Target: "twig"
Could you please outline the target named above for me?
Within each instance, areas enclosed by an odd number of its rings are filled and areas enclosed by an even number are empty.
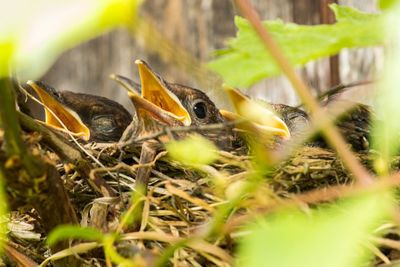
[[[136,179],[136,185],[135,183],[136,190],[135,195],[140,196],[147,196],[148,184],[149,179],[151,171],[151,166],[142,166],[138,168]],[[151,141],[147,141],[143,143],[139,163],[141,165],[151,163],[155,159],[156,155],[156,148],[155,150],[154,145]],[[135,212],[134,225],[134,229],[139,229],[141,225],[139,225],[142,220],[142,214],[144,206],[144,202],[140,202]]]
[[[355,82],[347,84],[340,84],[336,86],[333,87],[327,91],[318,96],[318,99],[321,100],[325,98],[325,97],[329,97],[328,98],[342,92],[346,91],[351,88],[354,87],[370,84],[371,84],[374,82],[370,80],[366,80],[368,81],[363,81]]]
[[[316,123],[325,122],[326,118],[325,112],[314,98],[305,84],[296,74],[293,68],[267,30],[262,24],[259,16],[247,0],[234,0],[243,15],[248,19],[266,47],[289,80],[304,103],[316,117]],[[325,136],[328,142],[334,147],[338,154],[342,159],[347,168],[355,175],[357,182],[364,184],[370,184],[374,177],[361,165],[352,152],[348,149],[344,140],[335,126],[328,122],[322,130],[323,135]]]
[[[168,130],[171,133],[185,132],[206,131],[215,131],[222,130],[228,127],[232,127],[237,124],[243,123],[246,120],[239,120],[235,121],[222,123],[211,124],[199,125],[181,126],[173,127],[166,127],[156,133],[137,138],[136,139],[125,142],[119,142],[117,146],[122,147],[136,143],[140,143],[148,140],[155,139],[168,134]]]
[[[379,248],[372,244],[368,242],[367,242],[363,245],[365,246],[374,253],[376,257],[377,257],[381,260],[386,264],[391,264],[391,262],[389,258],[380,250],[379,249]]]
[[[121,169],[122,168],[126,169],[132,172],[137,169],[141,167],[153,167],[158,159],[166,155],[168,153],[165,151],[160,152],[162,153],[157,154],[157,155],[151,162],[140,164],[132,165],[132,166],[127,164],[123,162],[120,162],[116,165],[111,167],[97,168],[91,170],[90,174],[91,178],[95,173],[103,171],[117,171]]]
[[[256,217],[268,214],[274,211],[292,206],[297,206],[306,204],[311,205],[317,204],[323,202],[333,201],[348,196],[352,196],[358,194],[362,194],[370,192],[384,192],[390,188],[400,186],[400,171],[388,177],[382,177],[382,179],[376,180],[373,183],[365,185],[360,184],[354,185],[338,185],[314,190],[300,194],[294,194],[288,199],[278,203],[268,203],[267,205],[259,206],[258,205],[256,214],[248,214],[236,216],[226,223],[223,229],[224,233],[229,233],[233,230],[247,223]]]
[[[172,186],[170,182],[167,182],[166,184],[166,188],[170,193],[178,196],[198,206],[202,207],[206,210],[210,212],[215,212],[215,209],[206,202],[204,200],[191,196],[187,193],[173,186]]]
[[[379,245],[382,246],[398,250],[399,252],[400,250],[400,241],[393,240],[391,239],[376,237],[370,237],[370,240]]]
[[[340,84],[333,87],[323,93],[317,96],[318,100],[322,100],[326,98],[328,98],[328,99],[333,96],[342,92],[344,92],[353,87],[354,87],[371,84],[375,81],[368,80],[367,81],[351,82],[353,83],[344,84]],[[295,107],[292,107],[295,109],[299,108],[303,106],[303,102]]]
[[[397,172],[388,177],[382,177],[382,179],[376,180],[375,179],[373,183],[365,185],[358,185],[354,186],[346,185],[339,185],[333,186],[326,188],[319,189],[294,196],[294,198],[299,200],[308,204],[315,204],[324,201],[332,201],[345,196],[349,196],[355,194],[363,192],[373,191],[386,190],[392,187],[400,186],[400,172]]]
[[[122,204],[124,211],[126,208],[126,206],[123,200],[123,196],[122,191],[120,177],[120,169],[118,169],[117,172],[116,178],[117,182],[117,186],[120,200],[121,206]],[[122,150],[120,150],[120,154],[118,160],[119,163],[123,162],[122,161],[122,159],[125,154],[126,153]]]
[[[134,240],[139,239],[156,240],[162,242],[170,243],[172,244],[181,243],[180,246],[187,246],[192,248],[196,250],[203,251],[209,253],[218,257],[231,264],[233,261],[232,257],[219,247],[211,244],[198,238],[194,236],[187,238],[182,238],[176,237],[162,233],[156,232],[151,232],[142,232],[128,233],[123,235],[122,238],[124,240]]]
[[[4,245],[3,249],[5,254],[12,262],[18,266],[27,267],[35,267],[39,266],[39,265],[27,256],[23,254],[17,250],[7,245]]]

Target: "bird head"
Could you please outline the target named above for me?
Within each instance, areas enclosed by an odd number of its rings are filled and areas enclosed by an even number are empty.
[[[45,83],[38,81],[28,81],[27,84],[36,91],[45,107],[45,124],[62,132],[68,132],[74,136],[86,140],[105,142],[111,142],[119,140],[123,132],[132,120],[130,113],[121,105],[114,101],[104,97],[67,91],[60,92]]]

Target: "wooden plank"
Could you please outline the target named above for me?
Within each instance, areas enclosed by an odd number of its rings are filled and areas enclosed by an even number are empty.
[[[131,38],[130,34],[122,30],[111,32],[74,48],[63,54],[42,79],[58,89],[84,92],[106,96],[120,102],[132,111],[132,106],[129,102],[124,91],[114,82],[107,77],[112,73],[119,73],[139,80],[134,60],[139,58],[147,61],[154,69],[158,73],[170,81],[181,83],[195,87],[199,87],[205,91],[223,107],[230,107],[226,102],[225,93],[221,91],[216,79],[198,66],[196,62],[206,62],[210,57],[210,53],[223,47],[225,42],[236,34],[233,18],[236,12],[229,0],[160,0],[156,1],[146,1],[141,11],[142,15],[147,17],[157,30],[166,37],[165,41],[156,41],[146,48],[141,40]],[[309,24],[314,24],[320,21],[320,4],[326,0],[283,0],[279,1],[269,0],[252,0],[253,4],[263,19],[274,19],[279,18],[290,23],[294,21]],[[346,51],[340,55],[340,77],[345,83],[370,78],[373,74],[371,66],[379,67],[379,51],[367,50],[353,51]],[[286,78],[276,77],[261,82],[251,87],[249,93],[258,97],[277,103],[296,104],[298,100]],[[330,86],[329,63],[326,59],[307,64],[305,68],[299,71],[310,86],[320,91],[326,90]],[[355,6],[362,10],[376,12],[376,0],[341,0],[340,4]],[[179,51],[187,51],[191,59],[181,57]]]

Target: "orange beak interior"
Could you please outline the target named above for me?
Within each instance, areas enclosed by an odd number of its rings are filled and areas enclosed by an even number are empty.
[[[77,137],[81,138],[85,140],[89,140],[90,136],[90,130],[84,125],[77,113],[70,109],[65,107],[43,88],[33,81],[28,81],[27,84],[29,85],[36,91],[45,107],[45,124],[62,131],[66,131],[65,127],[73,135]]]
[[[228,111],[222,110],[220,111],[223,116],[229,121],[241,119],[249,120],[252,124],[252,128],[257,129],[257,131],[263,134],[272,134],[279,135],[286,139],[290,138],[290,132],[286,124],[275,114],[270,110],[264,107],[257,103],[252,101],[238,91],[234,89],[229,87],[224,87],[229,96],[233,104],[237,114]],[[243,128],[242,124],[240,124],[235,127],[244,129]],[[244,127],[246,131],[249,127]]]
[[[136,60],[135,64],[136,63],[139,69],[140,76],[141,80],[142,94],[142,98],[150,102],[165,112],[166,112],[173,118],[179,121],[186,126],[191,124],[191,119],[189,114],[175,94],[168,90],[163,80],[156,76],[144,61]]]

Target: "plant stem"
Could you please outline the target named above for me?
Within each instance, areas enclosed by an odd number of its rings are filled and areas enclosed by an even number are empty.
[[[9,78],[0,78],[0,116],[2,124],[4,131],[4,136],[6,144],[6,152],[8,156],[16,156],[22,161],[24,166],[26,166],[29,174],[34,177],[38,177],[42,174],[30,157],[25,156],[27,152],[24,144],[21,138],[21,130],[18,118],[15,107],[15,100],[13,92],[12,84]]]
[[[0,99],[1,103],[0,110],[0,114],[3,128],[6,129],[5,133],[6,149],[8,155],[23,155],[25,152],[24,146],[20,137],[21,135],[21,130],[19,126],[18,121],[15,110],[15,101],[12,89],[10,80],[7,78],[0,78]]]

